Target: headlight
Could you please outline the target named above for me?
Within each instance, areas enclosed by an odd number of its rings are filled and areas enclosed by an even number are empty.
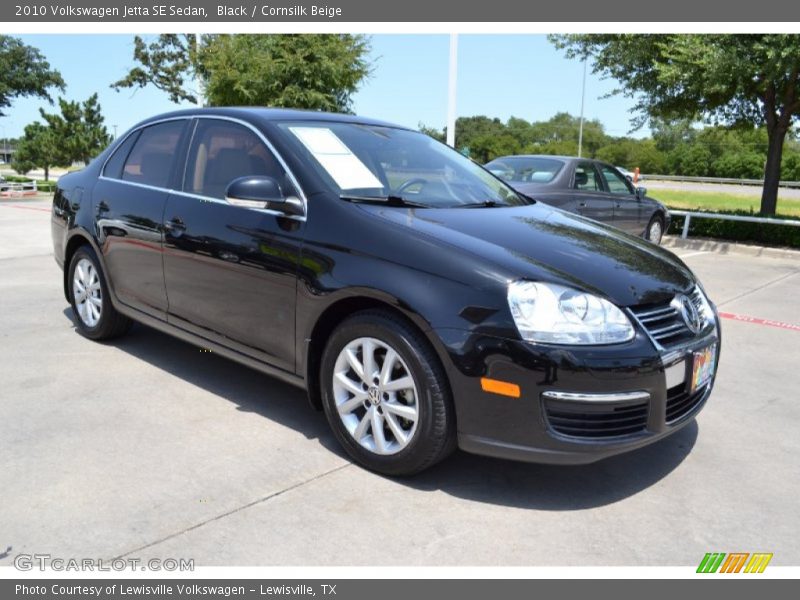
[[[715,311],[703,287],[697,281],[697,292],[696,292],[698,300],[697,307],[701,317],[705,323],[714,323],[716,319],[715,315]]]
[[[511,312],[521,336],[527,341],[560,344],[594,345],[619,343],[631,340],[635,334],[632,324],[620,309],[605,299],[564,286],[527,281],[518,281],[509,284],[508,299]]]

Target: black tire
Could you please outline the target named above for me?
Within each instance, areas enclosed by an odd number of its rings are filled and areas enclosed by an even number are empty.
[[[371,310],[355,314],[342,323],[331,335],[324,350],[319,373],[323,407],[329,423],[337,439],[352,459],[369,470],[392,476],[407,476],[421,472],[447,457],[456,448],[456,434],[455,413],[446,376],[433,349],[421,333],[403,318],[387,311]],[[383,455],[373,452],[359,444],[347,429],[338,413],[333,390],[334,369],[340,353],[350,342],[363,337],[375,338],[395,350],[410,371],[416,387],[418,418],[415,432],[404,448],[395,454]]]
[[[645,239],[657,245],[660,245],[663,238],[664,230],[664,218],[656,212],[651,219],[648,224],[644,235]],[[659,224],[657,239],[653,239],[652,231],[655,223]]]
[[[119,313],[114,307],[110,299],[106,279],[94,250],[87,244],[77,249],[70,262],[67,278],[69,297],[73,312],[74,321],[78,331],[87,338],[98,341],[111,339],[125,334],[130,329],[132,322],[129,318]],[[74,276],[76,267],[81,260],[88,260],[96,271],[99,279],[101,294],[101,308],[99,318],[93,326],[88,325],[80,316],[74,290]]]

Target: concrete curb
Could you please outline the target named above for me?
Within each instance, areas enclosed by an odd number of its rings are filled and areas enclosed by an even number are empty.
[[[677,236],[665,236],[662,241],[662,246],[669,248],[679,248],[723,254],[737,254],[756,257],[762,256],[772,258],[792,259],[800,261],[800,250],[785,248],[777,248],[703,238],[683,239]]]

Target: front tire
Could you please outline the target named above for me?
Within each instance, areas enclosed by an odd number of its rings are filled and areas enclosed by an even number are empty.
[[[111,339],[127,333],[133,321],[116,311],[111,302],[105,278],[94,250],[88,245],[79,248],[71,258],[68,274],[68,290],[76,327],[81,334],[90,339],[97,340]]]
[[[645,238],[656,245],[660,245],[664,234],[664,219],[659,214],[655,214],[648,224],[645,234]]]
[[[320,371],[323,407],[328,421],[337,439],[351,458],[368,469],[392,476],[413,475],[426,469],[445,458],[456,447],[455,416],[447,380],[435,354],[425,338],[411,325],[401,318],[385,311],[365,311],[347,319],[332,334],[323,353]]]

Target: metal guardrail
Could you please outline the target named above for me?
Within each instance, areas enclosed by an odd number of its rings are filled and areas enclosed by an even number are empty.
[[[766,224],[775,225],[800,226],[800,221],[789,220],[760,217],[752,217],[736,215],[729,215],[725,214],[675,210],[670,210],[670,214],[674,216],[681,216],[685,217],[681,235],[681,239],[686,239],[688,235],[690,223],[692,218],[706,218],[724,220]]]
[[[763,186],[764,181],[760,179],[746,179],[724,178],[706,177],[684,176],[665,175],[649,174],[642,174],[641,178],[645,180],[656,181],[669,181],[684,182],[707,183],[743,185]],[[788,188],[800,188],[800,181],[780,181],[778,186]]]
[[[35,195],[38,191],[36,179],[26,182],[7,182],[0,183],[0,196],[11,197],[27,195]]]

